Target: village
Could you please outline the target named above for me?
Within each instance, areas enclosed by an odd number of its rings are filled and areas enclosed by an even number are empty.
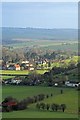
[[[45,64],[46,68],[48,68],[47,64],[48,66],[48,62],[45,61],[47,60],[41,61],[36,61],[35,64],[30,62],[31,61],[25,60],[20,63],[13,63],[10,61],[5,63],[3,60],[0,60],[0,69],[5,70],[17,70],[15,71],[20,70],[31,70],[38,69],[42,69],[42,65],[43,67]]]

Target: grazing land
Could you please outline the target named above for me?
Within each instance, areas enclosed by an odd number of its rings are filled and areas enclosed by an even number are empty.
[[[47,94],[51,97],[48,98],[46,98],[41,102],[48,103],[55,103],[62,104],[62,103],[66,104],[67,108],[64,113],[60,111],[58,112],[53,112],[50,110],[51,111],[41,110],[37,110],[36,105],[34,104],[29,105],[27,109],[22,111],[16,111],[7,113],[3,113],[3,118],[25,118],[23,117],[28,118],[47,118],[45,117],[50,118],[78,118],[78,91],[76,89],[70,88],[63,88],[63,93],[62,95],[60,92],[60,91],[62,88],[56,87],[44,87],[38,86],[34,87],[30,86],[32,87],[18,86],[3,86],[3,92],[2,90],[3,95],[3,99],[8,96],[11,96],[18,99],[19,100],[21,100],[27,97],[32,97],[30,96],[38,95],[40,93],[44,93],[46,96]],[[53,96],[52,97],[50,95],[52,92]]]
[[[73,29],[50,29],[52,30],[48,29],[22,28],[3,28],[3,43],[2,50],[3,54],[1,59],[3,58],[2,63],[1,61],[2,65],[1,67],[0,65],[0,75],[2,75],[2,82],[5,83],[4,80],[15,77],[19,80],[17,77],[22,75],[23,76],[28,76],[22,79],[24,84],[26,85],[20,84],[11,85],[9,84],[3,84],[2,89],[2,100],[0,97],[0,102],[6,98],[6,97],[11,96],[15,98],[19,101],[20,101],[28,97],[31,97],[36,96],[40,94],[44,94],[47,96],[48,94],[48,99],[46,96],[44,100],[41,101],[41,102],[52,105],[53,103],[61,105],[61,104],[65,104],[67,107],[63,114],[63,112],[62,111],[54,112],[51,109],[47,110],[36,109],[36,104],[34,103],[29,104],[27,109],[18,111],[8,112],[3,112],[2,115],[3,118],[78,118],[78,91],[76,87],[74,88],[67,88],[64,83],[68,80],[77,81],[78,79],[78,72],[76,67],[77,67],[80,57],[79,55],[78,57],[78,47],[77,34],[77,30]],[[60,83],[59,86],[54,87],[56,82]],[[30,67],[34,69],[33,74],[31,70],[30,72]],[[15,66],[16,64],[18,67],[18,71]],[[63,94],[61,94],[61,90],[63,90]],[[68,70],[66,71],[64,73],[64,70]],[[41,82],[43,84],[38,84]],[[65,87],[60,87],[61,85]],[[52,87],[49,86],[52,85]],[[1,69],[2,66],[2,70]]]
[[[13,74],[11,75],[17,74],[15,75],[20,74],[20,75],[23,74],[21,75],[26,75],[30,73],[32,71],[26,70],[22,70],[18,71],[14,70],[2,70],[2,74]],[[35,71],[39,74],[43,74],[49,70],[37,70]]]
[[[32,48],[36,49],[34,48],[45,50],[56,50],[67,51],[71,51],[75,52],[78,51],[78,44],[77,40],[75,41],[69,41],[65,40],[67,41],[63,41],[57,40],[58,41],[54,40],[55,41],[49,40],[29,40],[27,41],[28,40],[25,41],[24,39],[22,43],[20,39],[19,38],[19,43],[15,43],[8,45],[5,46],[10,47],[10,49],[16,49],[20,48],[18,49],[22,48],[26,48],[27,47]]]

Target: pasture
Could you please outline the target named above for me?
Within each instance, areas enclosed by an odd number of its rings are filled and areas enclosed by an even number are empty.
[[[2,91],[2,99],[3,99],[8,96],[11,96],[19,100],[21,100],[25,98],[35,96],[33,95],[38,95],[40,93],[44,93],[46,96],[48,93],[49,97],[50,98],[46,98],[41,102],[48,103],[55,103],[62,104],[62,103],[66,104],[67,108],[64,113],[60,111],[58,112],[53,112],[50,110],[51,111],[43,110],[38,110],[36,107],[35,102],[34,104],[30,104],[26,110],[18,111],[16,111],[8,113],[4,113],[2,114],[3,118],[77,118],[78,116],[78,91],[76,89],[70,88],[66,88],[50,87],[44,87],[38,86],[34,87],[30,86],[32,87],[24,86],[3,86]],[[60,90],[63,89],[63,94],[60,93]],[[51,98],[50,94],[53,93],[53,95]]]
[[[6,74],[11,74],[12,76],[17,75],[27,75],[33,71],[25,70],[18,70],[20,71],[12,70],[0,70],[0,74],[1,72],[3,76],[3,73],[5,77]],[[38,74],[43,74],[49,70],[36,70],[34,71]]]
[[[75,51],[73,52],[78,51],[78,41],[77,40],[75,41],[71,40],[71,41],[64,40],[66,41],[61,40],[63,41],[59,40],[55,41],[57,40],[25,40],[22,42],[10,44],[11,49],[22,48],[28,47],[33,48],[39,48],[43,50],[60,50],[64,51],[62,50],[67,51]],[[7,46],[9,46],[8,44]]]

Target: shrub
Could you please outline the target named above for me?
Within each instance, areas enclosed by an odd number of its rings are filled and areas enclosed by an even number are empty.
[[[11,112],[12,110],[12,106],[7,106],[6,111],[7,112]]]
[[[54,104],[54,102],[51,106],[51,109],[54,111],[58,111],[59,107],[59,105],[58,104]]]
[[[27,105],[33,103],[34,102],[34,98],[28,97],[26,100]]]
[[[40,107],[41,109],[45,109],[45,103],[40,103]]]
[[[61,94],[63,94],[63,90],[61,89],[60,93],[61,91]]]
[[[15,107],[18,102],[17,100],[11,97],[7,97],[7,99],[6,97],[2,103],[2,111],[5,112],[9,112],[13,110],[14,110],[14,105]]]
[[[55,111],[55,104],[52,104],[51,107],[52,111]]]
[[[58,111],[59,107],[59,105],[57,104],[55,104],[55,111]]]
[[[80,108],[79,106],[78,111],[80,114]]]
[[[51,94],[51,98],[53,96],[52,92]]]
[[[49,98],[49,95],[47,93],[46,98]]]
[[[66,105],[65,104],[61,104],[61,110],[64,112],[66,108]]]
[[[6,97],[2,103],[2,104],[5,103],[6,103],[13,100],[14,99],[10,96],[8,97]]]
[[[46,104],[46,109],[49,110],[50,106],[50,104]]]
[[[17,106],[18,110],[23,110],[27,108],[26,104],[22,101],[20,102],[19,102]]]
[[[36,108],[40,109],[40,104],[38,102],[36,105]]]
[[[39,93],[38,98],[39,101],[44,100],[45,96],[44,94],[40,94]]]
[[[32,97],[34,98],[34,102],[37,102],[38,101],[38,97],[36,96]]]

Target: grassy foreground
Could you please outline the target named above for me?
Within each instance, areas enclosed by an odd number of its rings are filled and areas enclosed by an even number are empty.
[[[19,100],[20,100],[27,97],[37,95],[40,93],[44,93],[45,95],[47,94],[51,95],[49,94],[53,93],[53,97],[49,97],[47,100],[46,98],[41,102],[48,103],[56,103],[60,104],[65,103],[67,107],[67,108],[64,113],[62,112],[55,112],[43,110],[37,110],[37,107],[36,109],[35,104],[32,104],[28,106],[28,109],[21,111],[16,111],[8,113],[3,113],[3,118],[77,118],[78,116],[78,91],[72,88],[63,88],[64,93],[62,94],[60,94],[60,92],[61,88],[53,87],[38,87],[40,86],[34,87],[18,86],[3,86],[2,93],[3,93],[2,96],[3,94],[3,99],[8,96],[12,96],[18,99]]]

